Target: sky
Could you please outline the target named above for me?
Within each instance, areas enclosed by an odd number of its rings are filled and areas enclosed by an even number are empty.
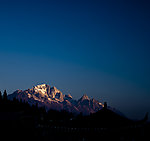
[[[147,111],[150,113],[150,42],[150,2],[147,0],[104,0],[54,0],[0,0],[0,90],[2,91],[6,89],[9,94],[13,93],[16,89],[20,89],[24,90],[30,88],[38,84],[46,83],[51,86],[55,86],[65,94],[69,93],[76,99],[80,98],[83,94],[87,94],[90,98],[94,98],[102,102],[107,101],[108,105],[114,107],[124,113],[127,117],[142,119]]]

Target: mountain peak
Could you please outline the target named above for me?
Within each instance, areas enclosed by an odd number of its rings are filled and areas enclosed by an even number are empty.
[[[40,84],[33,87],[42,88],[49,86],[50,85],[44,84]]]
[[[34,91],[38,93],[39,93],[39,92],[43,94],[47,94],[48,90],[50,86],[46,84],[39,84],[41,85],[37,85],[33,87]]]
[[[81,100],[90,100],[90,99],[85,93],[81,98]]]
[[[50,88],[54,90],[59,90],[54,86],[52,87]]]
[[[68,99],[72,99],[72,97],[69,93],[68,95],[64,95],[65,98]]]

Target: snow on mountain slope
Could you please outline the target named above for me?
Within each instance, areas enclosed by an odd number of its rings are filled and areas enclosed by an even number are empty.
[[[90,99],[87,95],[83,95],[79,100],[74,100],[70,94],[66,95],[63,95],[62,92],[55,87],[50,87],[50,86],[46,84],[42,84],[40,85],[35,86],[32,88],[27,90],[21,91],[23,90],[18,90],[13,93],[13,94],[8,95],[8,98],[12,100],[13,98],[20,99],[18,100],[23,99],[21,100],[26,101],[30,104],[35,104],[37,103],[40,107],[44,106],[47,110],[51,109],[60,110],[66,110],[70,112],[76,113],[80,113],[81,112],[85,115],[96,112],[101,109],[102,109],[103,105],[103,104],[94,99]]]

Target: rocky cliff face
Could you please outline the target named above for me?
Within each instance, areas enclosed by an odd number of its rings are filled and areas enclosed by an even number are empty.
[[[37,103],[39,107],[43,107],[43,105],[46,109],[47,110],[51,109],[60,110],[66,110],[73,113],[77,113],[77,114],[82,112],[85,115],[96,112],[101,109],[102,109],[103,105],[103,104],[94,99],[90,99],[87,95],[83,95],[79,100],[74,100],[70,94],[66,95],[63,95],[62,92],[55,87],[50,87],[50,86],[46,84],[41,84],[43,85],[39,85],[35,86],[32,88],[24,91],[20,90],[15,91],[14,93],[9,95],[8,98],[12,100],[14,98],[25,101],[32,105]]]

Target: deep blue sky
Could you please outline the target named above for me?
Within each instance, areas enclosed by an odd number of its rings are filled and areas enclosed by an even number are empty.
[[[0,85],[1,90],[7,89],[8,93],[11,93],[17,89],[25,89],[30,88],[34,85],[42,83],[47,83],[52,86],[54,85],[64,92],[64,94],[71,93],[72,96],[77,99],[85,93],[90,97],[95,98],[103,102],[107,101],[109,105],[114,107],[120,110],[130,118],[142,118],[147,111],[150,111],[150,27],[150,2],[143,0],[139,1],[127,0],[110,1],[98,0],[85,1],[81,0],[56,0],[52,1],[48,0],[17,0],[0,0]]]

